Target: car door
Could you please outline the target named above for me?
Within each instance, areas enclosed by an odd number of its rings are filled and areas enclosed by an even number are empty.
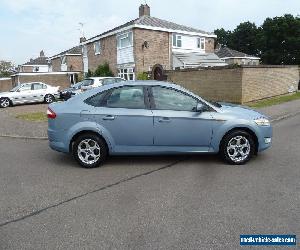
[[[29,84],[22,84],[22,85],[18,90],[18,94],[19,95],[15,96],[15,102],[18,103],[25,103],[30,101],[32,93],[31,88],[32,88],[31,83],[27,83]]]
[[[32,97],[31,101],[33,102],[37,102],[45,100],[44,99],[44,97],[46,93],[46,85],[45,85],[41,83],[33,83],[32,86],[32,94],[31,99]]]
[[[202,147],[201,150],[208,151],[212,135],[212,117],[210,112],[196,112],[197,105],[200,101],[194,97],[184,92],[175,89],[158,86],[152,86],[151,97],[153,107],[152,109],[154,117],[154,145],[158,146],[181,147]]]
[[[123,152],[138,151],[137,147],[149,146],[153,146],[153,114],[149,107],[148,100],[148,96],[145,98],[146,89],[142,86],[123,86],[118,88],[114,88],[106,92],[106,95],[102,99],[98,107],[95,107],[93,112],[97,123],[108,131],[113,141],[116,152]]]

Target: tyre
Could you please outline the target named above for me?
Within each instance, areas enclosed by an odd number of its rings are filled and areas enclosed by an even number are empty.
[[[1,108],[5,108],[9,107],[11,103],[9,98],[1,98],[0,101],[0,106]]]
[[[72,149],[72,153],[75,159],[82,167],[87,168],[93,168],[98,167],[106,160],[108,153],[107,147],[105,141],[101,138],[98,136],[94,134],[84,134],[82,135],[81,135],[74,141]]]
[[[235,165],[240,165],[244,164],[250,160],[253,155],[255,151],[255,143],[252,137],[248,132],[241,130],[237,130],[228,134],[222,139],[220,147],[220,154],[224,161],[225,161],[230,164]]]
[[[48,94],[46,95],[45,95],[44,99],[45,103],[49,104],[53,102],[55,99],[53,95],[49,94]]]

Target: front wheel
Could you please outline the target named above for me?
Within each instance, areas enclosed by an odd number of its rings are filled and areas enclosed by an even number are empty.
[[[245,131],[239,130],[230,133],[224,137],[221,143],[220,152],[221,157],[227,162],[234,165],[240,165],[244,164],[250,160],[253,155],[255,151],[255,144],[253,139],[251,135]]]
[[[2,108],[6,108],[10,106],[10,100],[7,98],[1,98],[0,101],[0,107]]]
[[[45,95],[44,99],[45,103],[49,104],[53,102],[54,102],[55,99],[53,95],[49,94]]]
[[[106,144],[103,139],[102,139],[96,135],[87,133],[89,134],[84,134],[79,136],[74,142],[72,150],[73,155],[75,159],[82,167],[87,168],[92,168],[99,167],[105,160],[107,156],[108,152],[106,145]]]

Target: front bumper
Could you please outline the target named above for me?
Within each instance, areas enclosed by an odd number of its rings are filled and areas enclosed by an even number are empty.
[[[272,141],[273,131],[272,126],[259,126],[258,129],[257,133],[258,141],[258,152],[264,151],[265,150],[272,146]]]

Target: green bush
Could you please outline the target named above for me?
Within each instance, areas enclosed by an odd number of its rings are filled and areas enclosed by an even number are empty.
[[[138,73],[137,80],[148,80],[148,74],[145,72],[140,72],[142,73]]]
[[[98,66],[94,73],[93,72],[93,76],[98,77],[113,77],[114,75],[110,69],[109,65],[108,63],[104,63],[104,64]]]

